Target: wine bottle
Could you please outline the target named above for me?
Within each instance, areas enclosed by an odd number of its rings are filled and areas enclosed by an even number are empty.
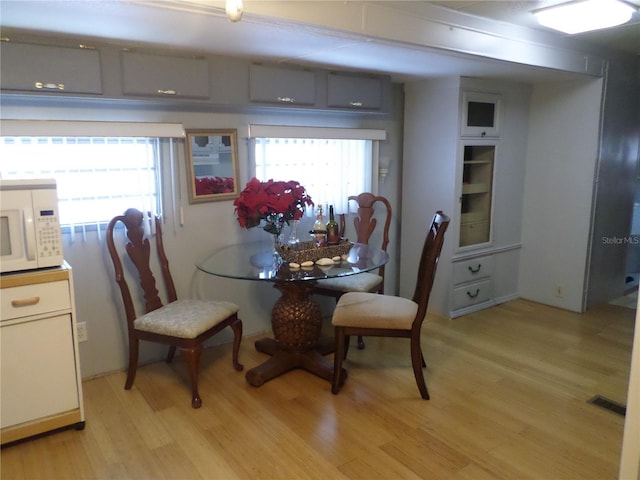
[[[334,215],[334,209],[332,204],[329,208],[329,220],[326,225],[327,237],[327,245],[335,245],[339,244],[340,239],[338,225],[335,220]]]
[[[316,241],[316,245],[319,247],[325,246],[327,241],[327,231],[326,226],[323,220],[323,210],[321,204],[318,208],[318,212],[315,223],[314,222],[313,233]]]

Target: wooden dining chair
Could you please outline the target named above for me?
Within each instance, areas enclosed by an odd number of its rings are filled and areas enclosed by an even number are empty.
[[[332,393],[337,394],[345,380],[342,365],[347,355],[349,337],[353,335],[384,337],[399,337],[410,338],[410,349],[414,375],[422,398],[429,399],[429,395],[422,370],[426,366],[422,352],[420,340],[421,327],[425,318],[438,260],[443,246],[444,234],[451,220],[439,210],[433,218],[426,236],[418,268],[417,281],[413,296],[411,300],[402,297],[364,292],[352,292],[344,294],[338,302],[332,318],[332,323],[335,328],[335,343],[334,370],[332,380]]]
[[[357,243],[368,244],[378,224],[378,220],[374,217],[376,204],[384,205],[384,222],[381,228],[381,243],[380,248],[386,252],[389,242],[389,233],[392,215],[391,205],[385,197],[373,195],[367,192],[354,196],[349,196],[348,200],[357,202],[357,215],[354,219],[354,225]],[[318,280],[313,290],[314,294],[333,297],[338,301],[342,295],[348,292],[361,292],[384,293],[384,278],[385,266],[381,265],[377,272],[365,272],[355,275]],[[343,213],[340,217],[340,232],[343,237],[345,228],[345,218]],[[362,337],[359,335],[357,343],[358,349],[363,349],[365,345]]]
[[[125,387],[128,391],[132,386],[136,375],[140,340],[169,345],[166,362],[171,363],[178,347],[186,358],[192,389],[192,408],[199,408],[202,403],[198,389],[198,375],[200,359],[204,341],[228,327],[232,329],[234,336],[232,355],[232,362],[235,369],[240,371],[244,368],[237,360],[242,337],[242,323],[238,316],[239,307],[231,302],[219,301],[177,299],[176,291],[163,245],[161,223],[156,215],[155,220],[156,251],[166,290],[168,302],[163,306],[150,265],[151,245],[148,238],[144,238],[143,215],[141,211],[131,208],[122,215],[114,217],[109,223],[107,229],[107,247],[115,269],[115,279],[119,287],[124,305],[126,315],[129,345],[129,363]],[[139,316],[136,313],[132,296],[125,277],[125,272],[114,237],[114,230],[118,221],[124,224],[128,241],[125,248],[129,258],[138,273],[145,304],[145,313]]]

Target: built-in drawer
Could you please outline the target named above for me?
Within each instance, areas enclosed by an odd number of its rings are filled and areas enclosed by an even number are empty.
[[[454,288],[453,293],[453,310],[456,310],[485,302],[491,299],[493,295],[491,278],[482,281]]]
[[[454,271],[453,274],[453,284],[459,284],[478,280],[492,276],[494,268],[494,256],[485,256],[472,259],[460,261],[453,264]]]
[[[69,283],[65,280],[51,282],[7,288],[2,289],[0,302],[1,306],[0,313],[0,319],[4,321],[34,315],[71,309]]]

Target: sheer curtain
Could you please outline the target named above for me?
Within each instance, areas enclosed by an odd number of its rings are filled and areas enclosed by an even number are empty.
[[[261,180],[296,180],[306,188],[316,205],[333,205],[336,213],[348,213],[348,196],[372,190],[372,140],[293,138],[255,138],[255,159],[256,177]]]

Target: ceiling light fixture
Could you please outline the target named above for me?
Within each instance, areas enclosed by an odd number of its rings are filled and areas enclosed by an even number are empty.
[[[243,0],[226,0],[226,13],[229,20],[233,22],[238,22],[242,18],[243,10]]]
[[[577,0],[533,11],[538,21],[542,25],[568,34],[572,34],[612,27],[625,23],[630,20],[636,8],[624,1],[618,0]]]

